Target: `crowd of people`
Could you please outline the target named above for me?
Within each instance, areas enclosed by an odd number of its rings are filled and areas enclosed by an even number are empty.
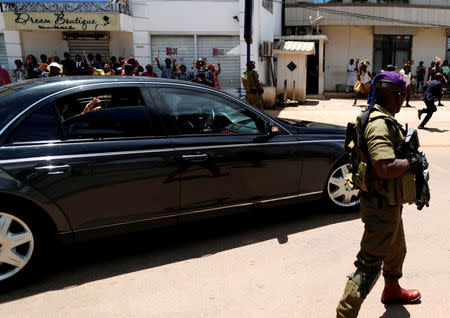
[[[0,86],[8,84],[12,81],[22,81],[28,79],[47,77],[83,75],[117,76],[134,76],[157,77],[182,80],[194,82],[220,89],[219,75],[221,72],[221,67],[220,62],[217,64],[218,68],[213,64],[206,65],[206,58],[198,58],[192,65],[189,70],[186,65],[177,65],[175,59],[171,57],[164,60],[164,66],[160,64],[159,56],[155,59],[156,65],[161,72],[160,76],[154,72],[152,64],[147,64],[144,69],[139,63],[137,59],[133,57],[128,58],[111,56],[105,62],[100,54],[94,55],[90,53],[83,57],[78,54],[72,59],[71,55],[65,51],[63,61],[54,53],[49,57],[44,54],[39,55],[40,61],[33,55],[28,55],[23,63],[20,59],[15,60],[15,66],[10,73],[0,64]]]
[[[450,88],[449,77],[450,70],[447,59],[443,61],[438,56],[431,63],[427,71],[422,60],[416,68],[416,74],[412,75],[412,66],[415,62],[411,60],[405,61],[402,69],[397,72],[396,67],[392,65],[388,65],[380,73],[387,71],[397,73],[402,77],[406,84],[404,92],[403,92],[406,102],[405,107],[414,107],[409,103],[413,91],[417,94],[421,94],[426,107],[418,110],[418,118],[422,121],[418,127],[420,129],[424,129],[426,125],[431,118],[433,113],[437,111],[435,103],[437,100],[437,106],[444,106],[441,101],[443,95],[448,92]],[[355,106],[360,95],[364,94],[368,94],[367,109],[372,105],[373,93],[373,80],[374,76],[367,70],[367,66],[371,64],[368,60],[361,62],[361,67],[358,67],[359,60],[354,61],[352,58],[347,66],[346,92],[349,92],[349,87],[353,88],[355,95],[353,106]],[[421,118],[423,114],[427,114],[424,119]]]
[[[418,94],[426,93],[427,86],[436,76],[436,74],[441,74],[440,78],[442,91],[450,90],[449,76],[450,72],[449,64],[447,59],[443,61],[437,56],[431,63],[427,70],[421,60],[416,68],[416,74],[412,75],[412,66],[415,62],[409,60],[404,62],[404,67],[397,72],[406,80],[406,107],[411,107],[410,103],[410,98],[413,93]],[[356,106],[358,98],[362,95],[368,94],[374,76],[368,69],[370,62],[364,59],[359,66],[359,59],[355,60],[351,59],[346,69],[347,70],[346,83],[346,92],[349,93],[351,89],[355,97],[353,106]],[[397,71],[396,67],[392,65],[387,65],[383,71]],[[438,99],[438,106],[443,106],[440,96]]]

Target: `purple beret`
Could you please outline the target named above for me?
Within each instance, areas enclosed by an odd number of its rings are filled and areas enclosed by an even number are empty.
[[[377,75],[373,80],[374,83],[379,82],[386,82],[394,84],[402,88],[402,89],[406,89],[406,82],[402,76],[398,73],[393,71],[386,71]]]

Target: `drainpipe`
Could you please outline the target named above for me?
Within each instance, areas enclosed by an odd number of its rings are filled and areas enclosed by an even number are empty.
[[[281,22],[282,36],[285,36],[286,35],[285,26],[286,28],[285,23],[285,0],[282,0],[282,7],[281,18]]]
[[[252,24],[253,4],[253,0],[245,0],[245,4],[244,23],[244,38],[246,42],[247,46],[247,64],[250,60],[250,53],[251,55],[250,49],[252,41]]]

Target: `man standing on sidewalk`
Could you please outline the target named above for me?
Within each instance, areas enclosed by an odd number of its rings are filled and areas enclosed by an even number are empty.
[[[421,294],[418,290],[405,290],[399,286],[398,281],[402,276],[402,267],[406,252],[406,246],[402,220],[402,204],[415,202],[416,196],[414,177],[410,170],[418,162],[413,159],[396,159],[395,151],[404,138],[403,132],[400,125],[393,116],[400,111],[406,94],[406,83],[399,73],[387,71],[379,74],[374,78],[375,98],[376,103],[369,112],[359,116],[355,127],[357,139],[354,145],[360,144],[360,148],[354,148],[358,156],[351,154],[355,161],[352,167],[357,166],[357,170],[352,179],[354,184],[362,190],[360,213],[365,229],[361,242],[361,246],[355,264],[357,270],[348,276],[348,280],[342,297],[337,308],[337,318],[354,318],[358,315],[361,305],[375,284],[382,270],[385,282],[385,286],[380,300],[385,304],[394,303],[408,304],[420,301]]]
[[[263,100],[262,95],[263,97],[264,90],[262,86],[259,81],[259,76],[255,69],[255,62],[250,60],[247,64],[247,71],[242,74],[241,78],[243,86],[246,91],[246,101],[250,104],[260,109],[263,109]]]

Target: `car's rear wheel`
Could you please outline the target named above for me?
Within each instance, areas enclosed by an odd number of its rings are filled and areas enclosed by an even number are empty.
[[[0,286],[13,284],[17,284],[29,276],[31,272],[38,264],[45,248],[45,243],[49,233],[45,229],[44,223],[24,213],[13,211],[0,209]]]
[[[348,167],[348,163],[342,162],[334,167],[333,170],[329,176],[327,181],[325,193],[329,202],[335,206],[341,208],[346,209],[350,209],[355,208],[359,206],[360,191],[352,189],[347,183],[346,177],[349,172]]]

